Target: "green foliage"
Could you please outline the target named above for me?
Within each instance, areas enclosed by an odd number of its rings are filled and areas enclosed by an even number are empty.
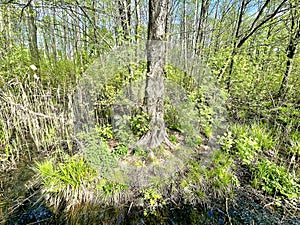
[[[147,207],[148,206],[144,211],[144,215],[147,216],[149,212],[151,214],[155,214],[155,213],[158,208],[163,206],[163,204],[164,204],[162,195],[156,190],[152,188],[149,188],[143,191],[143,197],[144,205],[145,203]]]
[[[186,142],[187,146],[192,147],[196,147],[203,143],[202,140],[201,136],[199,135],[192,136],[192,133],[191,135],[187,135],[185,138],[185,144]]]
[[[151,207],[152,206],[153,206],[157,204],[157,200],[158,201],[162,199],[162,195],[157,192],[156,190],[152,189],[147,189],[143,191],[143,197],[145,201],[149,201]]]
[[[289,103],[284,106],[279,107],[278,111],[277,120],[280,123],[286,126],[287,128],[292,129],[296,129],[299,124],[300,116],[300,109],[295,107],[294,104],[290,103]]]
[[[61,204],[65,201],[67,205],[67,209],[71,209],[78,204],[85,201],[91,200],[89,194],[85,191],[90,188],[96,178],[97,174],[84,160],[82,156],[76,155],[72,157],[66,156],[63,162],[54,163],[56,162],[49,160],[47,160],[41,163],[37,162],[35,170],[42,186],[42,190],[46,199],[47,199],[50,205],[57,209],[61,206]]]
[[[169,130],[181,131],[181,124],[180,117],[179,113],[171,103],[165,99],[164,108],[164,120],[166,124],[167,128],[171,129]]]
[[[299,157],[300,155],[300,135],[298,134],[299,135],[294,134],[293,136],[292,134],[291,141],[291,148],[290,146],[289,151],[293,154],[294,154]]]
[[[230,193],[230,192],[234,186],[235,187],[239,186],[239,182],[233,171],[234,167],[233,161],[231,160],[229,156],[225,154],[220,151],[217,151],[213,156],[211,160],[211,167],[207,168],[203,168],[203,171],[205,180],[212,189],[214,191],[217,193],[222,195]]]
[[[29,51],[27,48],[23,47],[14,47],[11,50],[6,52],[5,58],[1,58],[0,61],[1,68],[0,73],[0,87],[3,87],[4,83],[5,83],[15,78],[22,80],[27,77],[25,75],[29,73],[30,71],[30,67],[29,67],[31,64]]]
[[[120,178],[121,175],[114,175],[108,179],[104,178],[105,174],[101,173],[104,171],[97,171],[92,168],[90,163],[86,162],[85,158],[79,155],[71,156],[64,156],[60,162],[56,162],[53,160],[47,160],[41,163],[36,163],[36,168],[34,168],[38,177],[38,185],[41,185],[41,189],[48,204],[56,210],[74,211],[75,207],[80,206],[83,204],[93,204],[97,203],[111,204],[112,200],[116,203],[119,201],[118,196],[120,192],[126,191],[127,185],[121,181],[125,179]],[[117,181],[112,180],[117,178]]]
[[[101,171],[104,174],[108,172],[113,168],[117,166],[117,160],[114,155],[109,148],[109,147],[106,141],[102,138],[101,133],[99,133],[99,128],[96,127],[89,132],[82,132],[78,134],[78,136],[82,141],[84,143],[84,158],[93,169],[97,171]]]
[[[230,152],[233,147],[235,142],[234,143],[234,138],[231,131],[227,131],[229,132],[225,132],[221,138],[220,136],[219,143],[222,149],[223,150],[228,153],[230,153]]]
[[[45,84],[50,85],[51,88],[58,91],[65,91],[72,90],[74,87],[77,81],[80,76],[80,71],[78,71],[76,66],[75,66],[73,61],[66,59],[63,56],[62,58],[58,60],[54,63],[55,62],[49,62],[49,60],[41,58],[40,63],[40,77],[44,85]],[[64,86],[62,87],[66,90],[57,90],[58,86]]]
[[[137,138],[133,133],[130,126],[131,118],[132,117],[128,115],[124,115],[117,118],[115,118],[114,124],[115,128],[114,133],[115,133],[115,137],[119,140],[119,142],[128,144],[128,145],[137,141]]]
[[[185,76],[184,72],[181,69],[177,68],[173,65],[167,64],[165,67],[165,69],[168,79],[172,80],[174,82],[179,85],[183,84],[183,80]]]
[[[233,160],[227,154],[220,151],[216,151],[212,157],[209,166],[203,165],[197,161],[193,161],[189,162],[188,171],[186,177],[182,179],[180,185],[183,189],[186,198],[193,202],[196,201],[203,201],[207,197],[213,194],[214,196],[219,197],[223,197],[227,195],[232,193],[234,187],[239,186],[239,182],[234,172],[234,167]]]
[[[190,100],[187,101],[180,105],[180,125],[182,134],[185,136],[185,143],[190,147],[195,147],[202,143],[202,138],[200,135],[199,121],[198,112],[194,110],[195,104],[195,103]]]
[[[112,139],[114,136],[112,126],[110,124],[106,124],[100,127],[96,126],[95,129],[96,133],[97,131],[101,137],[105,139]]]
[[[127,189],[127,185],[119,182],[115,182],[110,180],[101,178],[97,183],[96,186],[97,190],[101,192],[99,193],[103,192],[105,197],[109,197],[114,194],[118,193]]]
[[[146,158],[148,154],[147,150],[146,152],[144,148],[140,146],[137,146],[135,147],[133,152],[135,156],[143,158]],[[141,166],[141,163],[139,162],[138,161],[137,165]]]
[[[110,106],[115,103],[116,99],[121,95],[124,88],[135,81],[142,78],[144,74],[146,67],[146,63],[140,62],[142,63],[131,63],[127,65],[122,68],[120,68],[116,71],[113,70],[113,74],[108,74],[111,75],[107,77],[107,71],[103,75],[99,75],[99,71],[93,76],[94,71],[90,72],[92,79],[99,79],[99,81],[95,84],[99,86],[99,91],[96,93],[92,93],[96,96],[93,96],[95,101],[94,104],[101,106]],[[98,89],[93,87],[93,91]],[[113,68],[107,68],[109,70]]]
[[[219,142],[223,150],[229,153],[233,153],[235,155],[240,158],[243,164],[248,165],[255,162],[255,160],[259,159],[263,152],[264,151],[272,150],[276,143],[273,136],[271,135],[270,131],[267,130],[265,125],[256,123],[252,123],[251,126],[244,125],[240,125],[236,124],[232,126],[231,131],[227,132],[220,138]]]
[[[272,150],[275,146],[276,143],[272,134],[272,129],[268,129],[270,128],[265,124],[259,123],[252,123],[250,129],[251,136],[256,138],[257,142],[257,143],[262,149],[263,150]]]
[[[253,167],[252,169],[254,173],[253,185],[257,188],[260,188],[267,193],[271,195],[282,195],[290,199],[295,199],[300,197],[300,191],[299,178],[297,178],[288,172],[284,166],[279,166],[272,162],[267,159],[265,159],[257,163],[257,166]]]
[[[248,165],[252,163],[257,155],[261,150],[256,138],[254,138],[244,135],[242,135],[235,141],[237,150],[237,156],[241,159],[244,164]]]
[[[20,80],[16,78],[6,83],[0,94],[0,123],[2,124],[3,130],[1,137],[4,146],[8,148],[6,152],[11,156],[11,161],[18,162],[20,156],[28,156],[30,159],[34,153],[43,151],[44,152],[54,152],[61,147],[62,143],[67,143],[68,150],[71,150],[69,135],[72,129],[72,126],[70,118],[70,112],[66,107],[65,102],[62,98],[69,98],[66,96],[60,96],[61,100],[52,92],[53,90],[44,86],[40,80],[28,75],[27,79]],[[69,102],[68,107],[71,107],[73,103]]]
[[[218,118],[213,118],[213,112],[214,110],[212,106],[210,106],[208,100],[206,99],[205,98],[204,90],[200,89],[195,89],[197,90],[192,91],[189,96],[190,100],[195,103],[195,107],[196,107],[198,113],[197,118],[199,121],[199,125],[201,130],[206,136],[207,137],[211,137],[212,133],[212,125],[213,119],[217,119]]]
[[[113,151],[113,153],[115,156],[123,158],[124,157],[128,154],[128,146],[124,144],[119,144]]]
[[[286,167],[277,165],[273,161],[277,159],[266,159],[265,153],[269,151],[273,151],[276,146],[276,142],[274,137],[271,132],[271,129],[268,130],[266,125],[261,123],[253,123],[250,125],[236,125],[231,128],[232,132],[227,132],[224,136],[220,138],[220,143],[223,150],[229,153],[236,155],[241,161],[244,164],[253,171],[253,178],[252,183],[254,187],[262,190],[266,193],[272,195],[280,195],[289,199],[294,199],[299,197],[299,185],[297,179],[292,174],[287,171]],[[292,146],[290,152],[297,148],[297,142],[291,142]]]
[[[139,137],[142,137],[149,129],[149,115],[147,113],[143,112],[140,112],[142,113],[136,115],[131,118],[130,125],[132,132]]]
[[[178,142],[178,141],[175,135],[173,134],[169,136],[169,140],[170,140],[172,144],[176,145]]]

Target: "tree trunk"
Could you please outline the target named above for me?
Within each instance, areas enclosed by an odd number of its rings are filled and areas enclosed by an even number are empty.
[[[206,14],[208,13],[209,1],[207,0],[203,0],[201,5],[201,9],[198,28],[197,30],[196,43],[195,53],[200,56],[203,57],[202,53],[203,48],[204,36],[204,29],[206,20],[208,15]]]
[[[119,15],[120,19],[120,23],[122,28],[123,36],[124,40],[126,40],[128,39],[130,34],[131,16],[131,10],[130,8],[131,4],[130,0],[118,0]]]
[[[140,31],[139,32],[140,24],[140,14],[139,1],[137,0],[135,0],[135,16],[136,20],[135,25],[135,40],[137,44],[138,42],[138,38]]]
[[[297,10],[299,10],[299,7],[295,7],[296,10],[294,12],[292,5],[291,8],[291,29],[292,33],[286,50],[287,59],[286,63],[286,67],[285,71],[278,94],[278,98],[282,100],[284,99],[288,90],[287,87],[294,60],[296,52],[297,46],[300,40],[300,21],[299,17],[300,15]]]
[[[164,71],[166,47],[166,27],[168,11],[168,0],[149,0],[149,17],[148,30],[147,53],[147,71],[145,92],[144,103],[145,109],[149,116],[150,120],[150,128],[146,134],[138,141],[137,145],[147,147],[151,149],[160,146],[166,139],[166,129],[164,121]]]
[[[51,20],[52,24],[51,26],[50,24],[51,33],[52,49],[54,64],[55,65],[56,65],[57,59],[57,55],[56,38],[56,31],[55,33],[56,25],[56,11],[54,6],[53,10],[52,21]]]
[[[234,58],[237,53],[237,49],[238,39],[240,34],[241,24],[242,26],[243,16],[244,16],[247,3],[246,0],[243,0],[241,4],[241,6],[238,19],[236,30],[234,36],[233,49],[231,53],[229,67],[228,78],[227,76],[225,83],[226,81],[226,88],[229,92],[230,91],[231,83],[231,77],[233,72],[234,62]]]
[[[30,53],[32,62],[35,66],[39,67],[39,56],[38,52],[37,35],[37,27],[35,23],[36,20],[34,16],[34,12],[31,5],[28,5],[29,9],[27,19],[28,34],[28,38]]]

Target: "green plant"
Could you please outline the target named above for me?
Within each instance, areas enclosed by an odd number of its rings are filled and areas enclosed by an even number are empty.
[[[97,190],[104,193],[104,195],[106,198],[111,196],[122,191],[125,191],[127,189],[127,185],[119,182],[115,182],[110,180],[101,178],[97,183],[96,186]]]
[[[187,200],[191,202],[203,201],[208,196],[214,195],[217,197],[223,197],[233,192],[233,188],[239,186],[239,182],[237,178],[234,173],[234,166],[233,161],[228,154],[218,150],[212,155],[211,161],[209,165],[204,165],[200,162],[195,160],[190,161],[188,165],[188,171],[185,178],[181,179],[180,185],[183,190],[184,195]]]
[[[156,190],[152,188],[149,188],[143,191],[143,200],[146,205],[148,205],[148,207],[144,212],[145,217],[148,213],[155,214],[155,212],[157,209],[159,207],[163,205],[163,201],[162,203],[163,198],[161,194]]]
[[[235,142],[237,151],[236,154],[242,161],[243,164],[249,165],[253,162],[258,154],[261,150],[261,145],[260,147],[256,138],[249,137],[248,135],[243,135],[236,139]]]
[[[219,138],[219,143],[222,149],[223,150],[228,153],[232,150],[234,143],[234,139],[232,135],[232,132],[228,131],[229,132],[224,133],[224,135]]]
[[[112,126],[110,124],[106,124],[100,127],[97,127],[96,125],[95,130],[100,133],[98,134],[103,138],[108,139],[112,139],[114,136]]]
[[[185,138],[185,144],[186,142],[187,146],[192,147],[196,147],[200,145],[201,143],[202,145],[202,139],[200,135],[196,135],[192,136],[193,135],[187,135]]]
[[[148,153],[144,148],[140,146],[136,146],[133,151],[134,155],[138,157],[145,158],[147,157]]]
[[[300,191],[299,178],[294,177],[293,175],[288,172],[284,166],[279,166],[272,162],[267,159],[265,159],[257,163],[257,166],[252,167],[254,175],[253,183],[252,183],[254,187],[259,188],[269,194],[280,194],[290,199],[295,199],[300,197]]]
[[[103,175],[107,173],[113,168],[117,166],[117,160],[115,156],[111,151],[106,141],[104,140],[99,132],[98,128],[97,127],[88,132],[82,132],[77,134],[84,146],[84,158],[93,169],[97,171],[101,171]]]
[[[169,136],[169,140],[170,140],[172,144],[176,145],[178,142],[178,141],[175,135],[173,134]]]
[[[7,146],[9,145],[9,151],[5,151],[10,154],[11,161],[17,162],[20,158],[20,156],[27,156],[31,158],[33,153],[44,152],[52,153],[61,147],[61,143],[70,142],[70,133],[73,127],[71,123],[69,110],[72,106],[72,102],[66,104],[67,94],[63,94],[59,97],[59,93],[54,93],[52,88],[44,85],[41,81],[32,77],[27,73],[25,78],[19,80],[16,78],[6,83],[5,88],[1,91],[0,102],[0,118],[2,129],[1,142]],[[70,145],[68,144],[68,150],[71,150]]]
[[[300,134],[298,132],[294,132],[290,134],[290,140],[291,138],[290,143],[291,141],[290,151],[291,153],[297,155],[295,156],[300,156]]]
[[[249,165],[261,157],[263,152],[272,151],[276,143],[272,134],[267,128],[267,126],[261,123],[252,123],[251,125],[243,124],[244,125],[239,124],[235,124],[231,126],[231,132],[226,134],[220,139],[220,143],[223,149],[227,152],[232,152],[241,159],[243,164]]]
[[[130,124],[132,132],[139,137],[143,136],[148,130],[149,128],[149,115],[147,113],[143,112],[140,112],[142,113],[136,115],[131,118]]]
[[[92,201],[95,195],[91,191],[87,192],[87,191],[93,184],[97,176],[96,171],[89,167],[89,166],[84,160],[82,156],[76,155],[72,157],[66,156],[62,162],[57,163],[51,160],[47,160],[41,163],[37,162],[35,170],[37,174],[40,185],[42,185],[42,191],[48,203],[55,209],[59,209],[59,208],[63,202],[66,202],[66,210],[72,209],[78,204],[85,202]]]
[[[205,181],[207,184],[216,195],[223,196],[227,194],[230,194],[234,187],[235,187],[239,186],[239,182],[237,178],[234,173],[234,167],[233,160],[227,154],[220,151],[216,151],[212,157],[211,162],[211,167],[206,168],[202,166],[202,171],[204,174]]]
[[[250,127],[249,132],[253,138],[254,138],[257,140],[257,144],[264,150],[270,150],[274,148],[275,144],[275,142],[272,134],[272,130],[270,128],[268,131],[268,128],[266,124],[258,123],[252,123]]]
[[[128,146],[123,144],[119,144],[113,151],[113,153],[115,156],[123,158],[124,157],[128,154]]]
[[[164,109],[164,120],[166,124],[167,128],[171,129],[169,130],[181,131],[180,116],[178,110],[176,110],[172,104],[167,100],[165,100]]]

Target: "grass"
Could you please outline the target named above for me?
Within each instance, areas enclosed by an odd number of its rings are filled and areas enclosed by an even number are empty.
[[[298,149],[297,137],[279,131],[281,130],[276,129],[277,133],[274,135],[267,125],[260,123],[253,123],[249,125],[245,124],[241,125],[236,123],[231,129],[232,133],[230,132],[226,133],[220,140],[221,145],[223,150],[235,156],[237,161],[240,162],[253,172],[251,183],[253,187],[264,192],[265,194],[274,196],[293,202],[300,197],[299,194],[299,179],[296,174],[299,169],[295,164],[296,156]],[[280,142],[282,135],[287,136],[290,141],[290,145],[283,145]],[[289,164],[288,161],[283,161],[282,153],[279,152],[287,152],[287,156],[293,156]]]
[[[300,198],[300,186],[299,184],[300,180],[296,177],[287,171],[287,169],[283,166],[279,166],[272,162],[267,159],[264,159],[258,162],[256,166],[252,167],[252,169],[254,172],[253,186],[257,188],[261,189],[270,195],[283,196],[293,201]]]
[[[44,153],[50,149],[52,153],[54,148],[60,147],[62,142],[70,143],[69,138],[69,134],[72,127],[70,114],[68,110],[71,106],[70,96],[61,96],[60,93],[54,93],[51,89],[44,87],[40,81],[29,78],[21,81],[16,78],[6,83],[0,97],[0,138],[2,147],[0,147],[1,154],[5,154],[11,161],[16,162],[20,159],[20,157],[25,155],[30,158],[33,156],[32,150]],[[69,102],[63,100],[64,98],[68,98]]]
[[[193,108],[186,106],[183,110],[185,117],[179,118],[177,113],[173,119],[170,108],[169,122],[173,127],[184,131],[186,145],[190,146],[189,150],[182,149],[168,150],[162,147],[149,153],[143,149],[136,148],[132,155],[126,142],[117,140],[112,126],[108,124],[93,128],[86,132],[76,133],[80,147],[70,154],[65,154],[66,150],[72,150],[71,140],[73,125],[71,113],[72,109],[72,99],[69,94],[57,92],[50,88],[46,88],[40,81],[28,78],[21,82],[17,79],[12,80],[5,85],[4,91],[0,96],[0,145],[1,162],[11,162],[7,165],[16,164],[21,157],[31,158],[36,152],[48,156],[43,162],[37,162],[34,170],[37,174],[37,184],[45,201],[56,211],[68,211],[75,216],[80,214],[79,209],[85,205],[92,208],[96,205],[107,206],[120,206],[131,203],[138,207],[141,201],[146,213],[152,213],[165,204],[171,203],[195,205],[208,202],[213,198],[219,199],[225,197],[231,198],[234,191],[240,185],[236,172],[235,165],[241,163],[252,171],[251,182],[252,186],[270,196],[279,196],[285,201],[295,201],[299,196],[299,180],[297,176],[300,172],[297,160],[300,154],[300,137],[295,131],[284,135],[282,131],[276,133],[268,125],[258,122],[250,124],[233,124],[230,130],[220,140],[222,151],[214,149],[210,159],[200,160],[204,156],[199,153],[199,146],[204,142],[202,137],[195,133],[193,121],[198,115],[190,115]],[[132,132],[137,136],[141,136],[148,128],[146,115],[138,115],[131,120],[130,127]],[[200,124],[206,137],[211,136],[211,124]],[[211,113],[208,108],[200,117],[205,121],[211,121]],[[173,134],[169,139],[175,144],[182,144],[179,138]],[[112,150],[107,141],[112,139],[118,144]],[[281,157],[280,152],[284,152],[287,158]],[[284,136],[288,142],[282,145]],[[7,202],[0,200],[0,206]],[[67,144],[64,148],[61,143]]]
[[[76,155],[72,157],[66,156],[63,162],[56,162],[48,160],[41,163],[37,162],[35,171],[36,171],[39,182],[42,186],[42,193],[45,198],[46,202],[49,202],[51,207],[53,207],[56,211],[59,210],[62,205],[66,204],[66,210],[73,210],[76,205],[81,204],[85,202],[92,202],[94,199],[94,195],[91,184],[96,181],[97,175],[96,171],[95,171],[87,165],[82,156]]]

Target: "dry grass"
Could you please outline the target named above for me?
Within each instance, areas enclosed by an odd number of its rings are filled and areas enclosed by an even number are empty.
[[[47,87],[37,80],[32,80],[28,79],[21,82],[19,79],[13,79],[5,84],[0,95],[0,128],[1,134],[0,138],[1,142],[0,148],[1,158],[2,162],[8,160],[16,164],[25,153],[27,157],[32,158],[33,150],[42,153],[51,153],[59,147],[63,141],[68,143],[69,132],[72,128],[72,122],[70,114],[72,106],[71,96],[66,93],[61,94],[58,88],[56,93],[52,88]]]

